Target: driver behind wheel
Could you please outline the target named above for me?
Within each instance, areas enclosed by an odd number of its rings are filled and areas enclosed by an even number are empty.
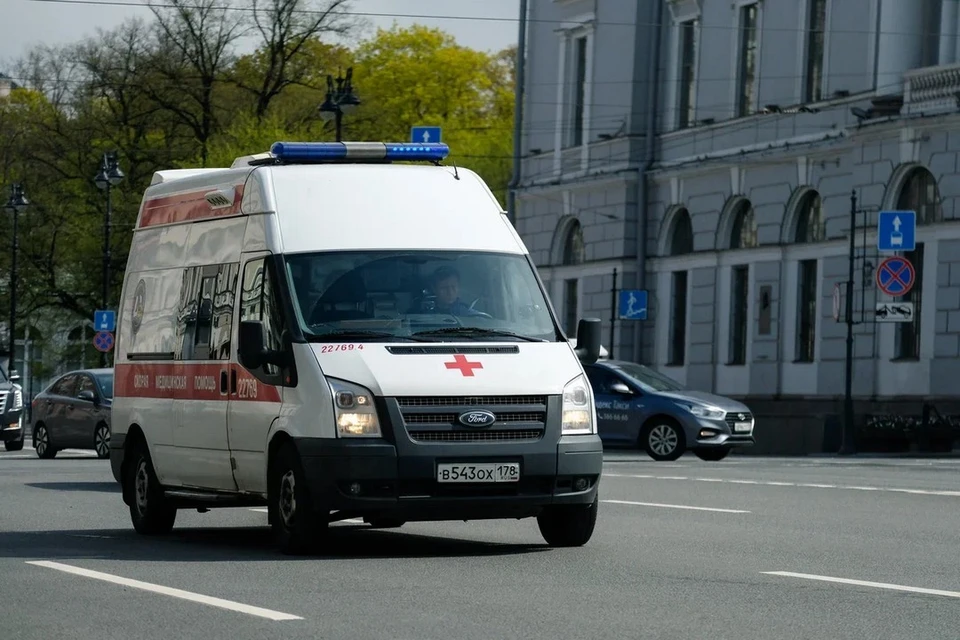
[[[432,311],[454,315],[464,315],[468,316],[481,314],[459,299],[460,274],[457,270],[449,266],[442,266],[435,270],[430,279],[430,288],[435,298],[435,306]]]

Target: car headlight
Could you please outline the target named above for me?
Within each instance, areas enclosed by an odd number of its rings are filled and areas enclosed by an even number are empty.
[[[726,411],[718,408],[706,405],[697,405],[691,404],[686,406],[690,413],[698,417],[708,419],[724,419],[726,415]]]
[[[13,403],[12,410],[19,410],[23,408],[23,401],[22,390],[16,389],[13,393]]]
[[[566,384],[563,390],[562,407],[562,435],[596,434],[596,425],[594,419],[594,410],[589,387],[585,376],[581,375]]]
[[[363,387],[339,380],[330,380],[329,384],[333,395],[336,426],[338,437],[381,437],[381,431],[371,392]]]

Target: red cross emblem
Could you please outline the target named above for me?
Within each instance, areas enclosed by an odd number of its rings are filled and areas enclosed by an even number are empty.
[[[469,362],[465,356],[459,354],[454,356],[454,362],[448,362],[444,363],[447,369],[459,369],[464,377],[473,377],[474,373],[473,369],[482,369],[483,367],[480,362]]]

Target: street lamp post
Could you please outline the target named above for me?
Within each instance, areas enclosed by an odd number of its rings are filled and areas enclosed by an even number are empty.
[[[13,217],[12,244],[12,258],[10,280],[10,307],[9,330],[9,369],[8,373],[12,372],[15,361],[15,330],[17,305],[18,251],[18,215],[24,212],[29,203],[24,194],[23,184],[17,182],[11,186],[11,194],[5,208]]]
[[[331,118],[335,119],[336,142],[342,141],[342,115],[354,112],[361,102],[353,92],[352,81],[352,67],[348,67],[345,78],[338,73],[336,80],[328,73],[327,80],[327,91],[325,100],[319,107],[321,118],[328,122]],[[333,86],[336,81],[336,87]]]
[[[106,209],[104,221],[103,241],[102,309],[108,310],[111,254],[110,243],[110,229],[112,210],[111,188],[119,184],[125,177],[118,164],[117,151],[105,152],[102,158],[101,169],[94,179],[96,186],[102,190],[106,190]],[[107,353],[102,351],[100,359],[102,368],[107,366]]]

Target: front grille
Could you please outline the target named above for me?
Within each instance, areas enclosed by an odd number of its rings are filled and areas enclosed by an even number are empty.
[[[422,424],[432,424],[459,425],[458,419],[459,413],[404,413],[403,416],[407,425]],[[518,422],[533,423],[545,423],[545,412],[494,412],[496,417],[496,423],[514,423]]]
[[[726,414],[725,419],[726,424],[733,430],[735,424],[739,422],[749,422],[753,420],[753,415],[749,412],[731,412]],[[745,416],[741,419],[739,416]]]
[[[464,410],[474,408],[486,406],[521,405],[546,405],[546,396],[537,396],[417,396],[397,397],[396,400],[401,408],[418,407],[442,407],[451,406],[462,407]]]
[[[536,429],[516,429],[512,430],[490,431],[440,431],[412,430],[408,432],[413,441],[422,442],[477,442],[536,441],[542,437],[544,431]]]
[[[524,396],[412,396],[395,398],[405,427],[411,440],[422,443],[437,443],[524,442],[537,441],[544,436],[548,419],[547,410],[547,397],[543,395]],[[466,426],[459,422],[459,418],[464,412],[483,410],[493,413],[496,419],[492,424],[484,427]]]

